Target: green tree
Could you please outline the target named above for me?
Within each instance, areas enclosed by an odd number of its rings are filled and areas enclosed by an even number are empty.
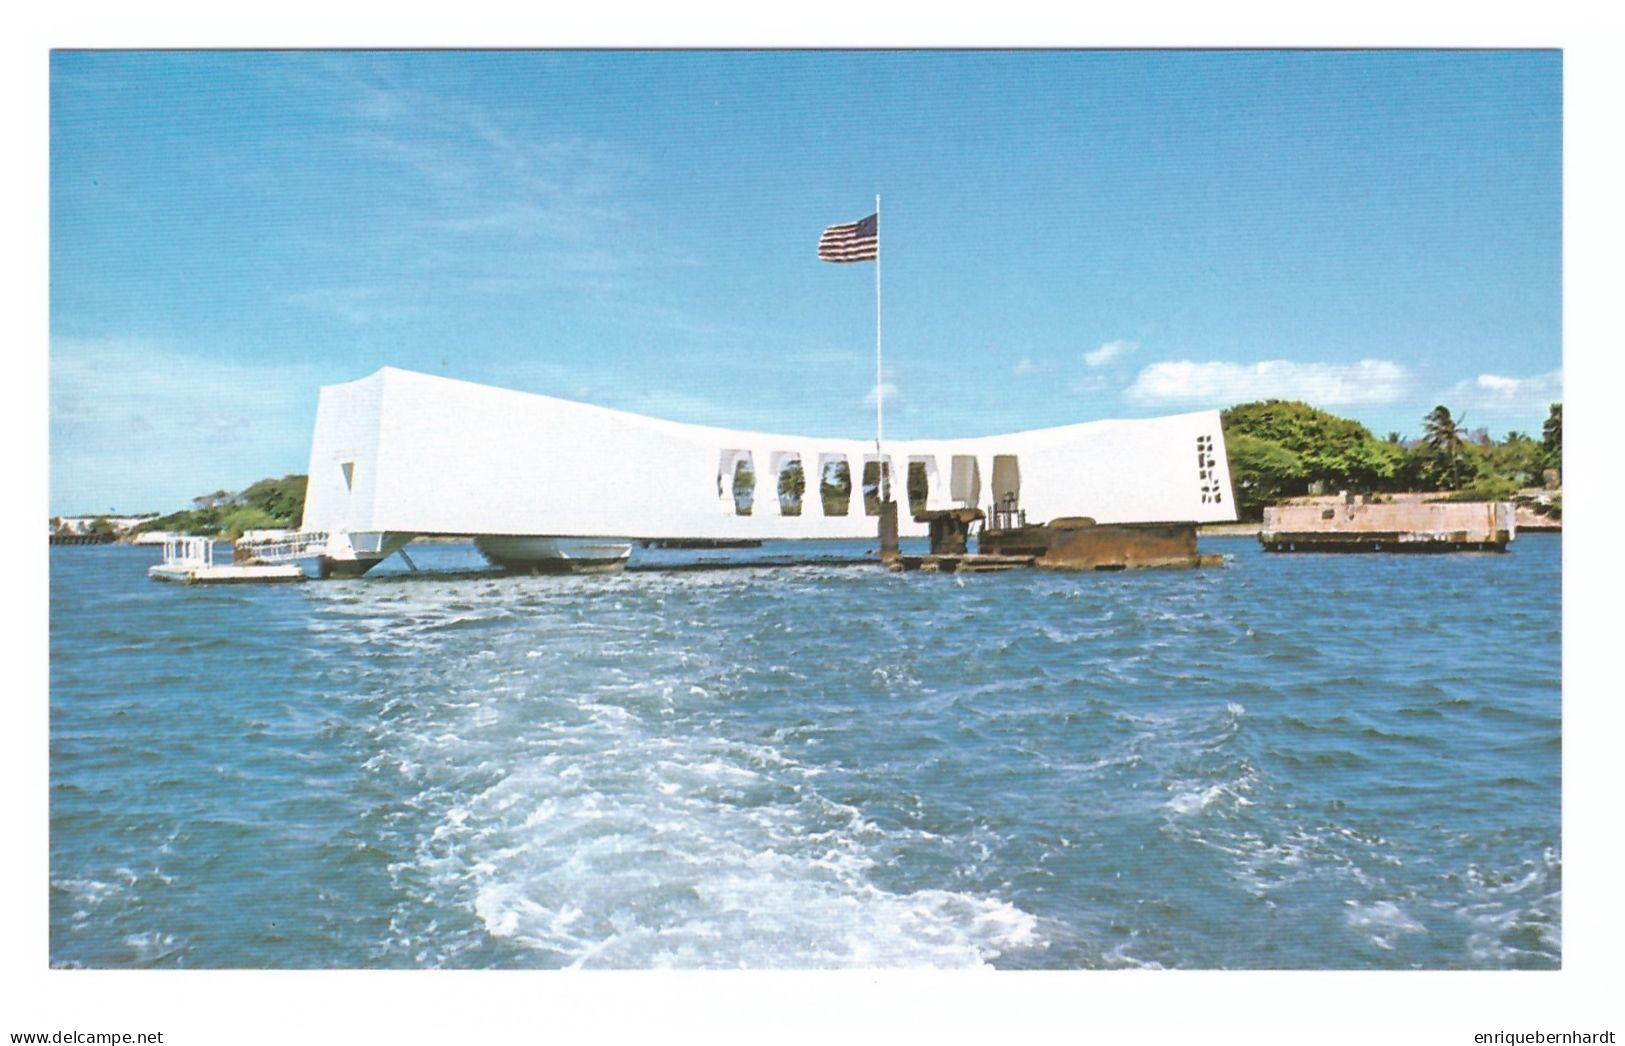
[[[1370,490],[1395,489],[1406,457],[1398,444],[1378,442],[1365,426],[1296,401],[1267,400],[1234,406],[1221,413],[1227,447],[1231,449],[1232,481],[1236,466],[1235,438],[1244,436],[1274,445],[1288,455],[1266,455],[1261,447],[1252,446],[1243,450],[1272,477],[1266,483],[1264,473],[1254,478],[1266,487],[1279,488],[1280,496],[1303,494],[1317,481],[1330,488]],[[1297,471],[1291,475],[1278,471],[1295,458]]]
[[[1502,442],[1493,446],[1483,454],[1480,464],[1481,475],[1500,477],[1512,483],[1516,488],[1540,484],[1544,462],[1544,454],[1542,445],[1526,435],[1512,430]]]
[[[805,491],[805,477],[801,460],[796,458],[786,467],[780,470],[777,493],[782,516],[800,516],[802,501]]]
[[[1499,443],[1481,428],[1470,433],[1442,404],[1426,415],[1426,437],[1407,445],[1395,431],[1379,442],[1361,425],[1295,401],[1264,401],[1238,405],[1222,413],[1234,494],[1241,518],[1257,518],[1264,506],[1283,498],[1304,495],[1317,480],[1332,489],[1399,490],[1455,490],[1457,500],[1504,500],[1538,479],[1551,445],[1560,453],[1561,425],[1560,405],[1555,405],[1546,431],[1552,441],[1538,443],[1523,433],[1511,432]]]
[[[247,530],[281,529],[281,521],[261,509],[249,506],[237,506],[225,510],[218,519],[217,532],[227,539],[235,541]]]
[[[863,465],[861,476],[862,485],[861,489],[866,515],[879,515],[883,489],[885,494],[895,497],[894,485],[889,467],[884,469],[880,461],[866,461]]]
[[[294,474],[277,479],[269,478],[257,481],[238,495],[221,490],[192,499],[194,508],[168,514],[141,524],[132,530],[133,535],[156,530],[235,538],[247,529],[292,529],[301,525],[307,482],[307,476]]]
[[[929,491],[928,473],[924,462],[915,461],[909,463],[906,481],[906,493],[911,515],[917,515],[925,510]]]
[[[284,528],[298,526],[301,521],[308,477],[301,475],[288,475],[278,479],[262,479],[231,499],[233,503],[260,510],[272,520],[271,526]]]
[[[1562,403],[1550,404],[1548,417],[1542,426],[1542,443],[1544,459],[1544,467],[1562,470]]]
[[[829,463],[823,470],[820,479],[820,495],[824,515],[846,515],[849,509],[852,486],[850,468],[845,459]]]
[[[1225,436],[1233,494],[1236,499],[1238,518],[1253,520],[1261,518],[1263,508],[1289,496],[1305,493],[1304,464],[1299,456],[1279,443],[1244,433]]]
[[[1459,460],[1465,443],[1458,423],[1445,405],[1437,405],[1424,419],[1424,441],[1428,448],[1438,455],[1442,455],[1448,462],[1449,489],[1455,489],[1460,486],[1459,475]]]
[[[736,462],[732,489],[736,515],[748,516],[752,514],[756,479],[752,466],[742,457]]]

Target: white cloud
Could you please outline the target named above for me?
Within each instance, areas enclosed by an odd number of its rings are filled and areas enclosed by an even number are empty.
[[[1086,366],[1092,368],[1099,368],[1137,351],[1139,347],[1135,342],[1123,340],[1114,340],[1102,344],[1100,347],[1083,355],[1083,360]]]
[[[1033,360],[1029,357],[1023,357],[1014,365],[1013,373],[1019,376],[1039,373],[1049,370],[1048,366]]]
[[[1499,395],[1514,395],[1523,382],[1519,380],[1491,374],[1483,374],[1478,377],[1476,384],[1480,388]]]
[[[1170,361],[1145,366],[1125,393],[1127,400],[1146,405],[1223,405],[1268,398],[1303,400],[1320,407],[1379,406],[1396,402],[1409,392],[1410,373],[1402,365],[1389,361],[1367,359],[1354,364],[1310,363],[1276,360],[1253,363]]]
[[[1440,400],[1454,412],[1501,417],[1530,415],[1543,418],[1551,403],[1561,402],[1563,398],[1562,371],[1558,369],[1541,374],[1520,378],[1487,373],[1457,383],[1440,396]]]
[[[865,397],[865,406],[874,407],[878,400],[883,400],[884,404],[891,405],[897,400],[897,388],[892,382],[884,382],[871,388]]]

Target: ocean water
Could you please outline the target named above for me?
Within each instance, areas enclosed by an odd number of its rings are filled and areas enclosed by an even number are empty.
[[[50,963],[70,967],[443,967],[1552,968],[1561,964],[1560,711],[1560,537],[1523,535],[1506,555],[1377,556],[1263,555],[1251,538],[1202,539],[1227,565],[1198,571],[1067,575],[1032,571],[958,578],[832,565],[557,578],[487,574],[471,545],[413,547],[420,572],[288,586],[174,587],[144,577],[156,551],[116,547],[51,549]],[[636,565],[772,555],[774,546],[747,553],[634,553]],[[817,550],[861,557],[863,543]]]

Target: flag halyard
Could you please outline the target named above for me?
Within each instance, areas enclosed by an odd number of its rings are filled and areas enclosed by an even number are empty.
[[[820,259],[831,262],[842,263],[878,260],[878,212],[856,222],[831,226],[824,230],[819,243],[818,254]]]

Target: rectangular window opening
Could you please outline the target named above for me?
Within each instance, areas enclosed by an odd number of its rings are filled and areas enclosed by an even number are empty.
[[[892,489],[890,464],[889,459],[870,457],[864,461],[862,479],[862,491],[865,516],[879,516],[883,493],[889,493],[896,497]]]
[[[852,487],[850,468],[845,457],[841,455],[823,455],[820,460],[820,499],[824,516],[846,516],[849,510]]]
[[[806,483],[801,459],[799,455],[791,454],[787,456],[775,455],[781,458],[777,471],[777,492],[780,515],[788,517],[799,517],[802,513],[802,506]]]

